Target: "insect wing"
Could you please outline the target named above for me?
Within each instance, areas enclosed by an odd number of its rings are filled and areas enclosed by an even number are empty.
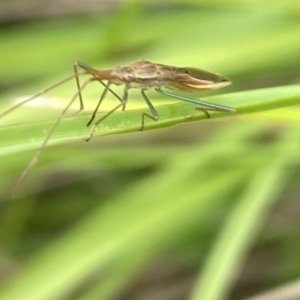
[[[230,80],[220,75],[203,70],[194,68],[179,68],[161,65],[161,68],[163,71],[166,82],[165,86],[169,88],[174,89],[191,92],[206,90],[210,90],[220,88],[230,84]]]

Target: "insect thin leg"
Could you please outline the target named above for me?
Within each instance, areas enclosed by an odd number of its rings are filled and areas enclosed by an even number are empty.
[[[142,118],[140,130],[141,132],[144,129],[145,119],[146,116],[153,120],[153,121],[157,121],[159,118],[158,114],[156,110],[146,95],[144,91],[145,90],[141,90],[141,93],[150,110],[152,115],[150,115],[146,113],[143,112],[142,114]]]
[[[113,90],[109,88],[110,89],[108,89],[110,93],[111,93],[121,102],[123,101]],[[126,103],[123,103],[122,111],[124,111],[126,107]],[[106,87],[106,84],[99,80],[100,83],[105,87]]]
[[[208,119],[209,117],[210,119],[210,113],[209,115],[208,109],[201,108],[199,107],[195,107],[195,109],[200,111],[204,113]]]
[[[79,95],[79,94],[87,85],[92,79],[87,79],[83,84],[72,98],[68,104],[60,114],[45,138],[41,146],[38,150],[21,175],[13,190],[13,196],[15,196],[24,180],[28,175],[28,174],[34,166],[38,160],[43,150],[46,146],[49,139],[60,122],[63,117],[70,107],[75,101]]]
[[[106,87],[106,84],[95,75],[95,72],[97,72],[95,69],[84,63],[79,61],[77,61],[74,65],[74,70],[75,74],[77,71],[77,67],[79,67],[85,70],[86,72],[87,73],[94,77],[95,80],[99,81],[99,83]],[[108,90],[121,102],[122,102],[122,100],[114,91],[109,88]],[[78,77],[76,78],[77,82],[77,87],[79,87],[80,86]],[[124,105],[122,110],[125,110],[125,106]],[[80,112],[79,110],[78,114]],[[82,104],[82,101],[81,102]]]
[[[121,102],[122,106],[122,110],[124,111],[126,106],[126,102],[123,101],[114,91],[109,88],[111,87],[109,87],[111,83],[109,82],[106,84],[99,80],[99,81],[105,88],[103,93],[102,96],[101,96],[96,108],[93,113],[91,118],[87,124],[88,127],[92,122],[93,121],[100,106],[107,92],[108,91],[109,91]]]
[[[80,103],[80,108],[78,113],[84,109],[84,105],[83,103],[82,96],[80,88],[80,84],[78,74],[78,62],[75,62],[73,66],[75,78],[76,79],[76,83],[77,87],[78,95]]]
[[[79,91],[79,95],[80,105],[79,111],[74,114],[74,116],[78,115],[84,108],[84,106],[81,92],[80,91],[80,84],[78,74],[78,70],[79,62],[75,62],[74,65],[74,75],[76,79],[77,90]],[[113,91],[109,88],[107,89],[120,101],[122,101],[120,97]],[[105,85],[101,80],[99,80],[95,77],[94,76],[94,80],[96,80],[100,82],[104,87],[106,87],[106,83]],[[82,64],[81,62],[80,64]]]
[[[97,127],[100,123],[114,112],[121,107],[123,107],[126,105],[128,97],[128,91],[126,87],[125,86],[124,94],[121,103],[116,106],[111,110],[103,116],[98,120],[97,120],[93,126],[89,136],[87,139],[85,139],[86,142],[90,141],[93,136],[95,131]],[[105,94],[105,89],[100,99],[104,98]],[[99,104],[100,100],[98,103]]]
[[[106,86],[105,84],[105,88],[101,95],[101,96],[95,109],[93,113],[91,118],[87,124],[88,127],[92,122],[94,119],[101,104],[106,95],[108,90],[109,90],[110,82],[108,82]]]
[[[201,100],[197,100],[195,99],[182,96],[167,92],[164,91],[160,89],[156,89],[156,91],[164,95],[171,97],[188,102],[193,103],[198,105],[203,106],[207,108],[207,110],[224,111],[234,113],[237,111],[236,109],[228,106],[221,105],[208,102]]]
[[[82,96],[80,92],[80,109],[72,116],[75,116],[79,114],[84,108],[84,106]],[[109,92],[113,94],[121,103],[122,101],[122,100],[112,89],[108,88]],[[105,87],[106,87],[106,84],[96,78],[93,78],[93,80],[97,81]],[[80,85],[78,75],[76,78],[77,86],[77,90],[79,86],[80,89]],[[124,105],[122,110],[125,110],[125,105]],[[75,68],[75,65],[74,66]]]

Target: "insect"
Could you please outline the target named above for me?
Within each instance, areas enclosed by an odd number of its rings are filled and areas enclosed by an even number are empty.
[[[23,172],[13,190],[13,195],[15,195],[22,183],[38,160],[49,139],[65,114],[74,102],[79,99],[80,107],[78,113],[84,109],[84,105],[82,97],[82,91],[91,81],[96,81],[103,85],[104,89],[88,123],[87,126],[91,125],[95,118],[99,108],[103,100],[108,92],[112,93],[119,101],[117,105],[94,122],[89,135],[86,139],[87,142],[92,138],[98,125],[115,111],[121,108],[125,110],[128,98],[128,90],[132,88],[140,89],[142,97],[145,101],[150,110],[151,114],[143,112],[141,115],[141,125],[140,130],[144,130],[145,118],[147,117],[155,121],[159,120],[159,115],[144,91],[152,89],[163,95],[192,103],[201,106],[195,108],[204,112],[210,118],[208,111],[222,111],[234,113],[237,109],[230,107],[211,103],[183,96],[178,95],[162,90],[163,87],[178,90],[190,92],[196,92],[216,89],[226,86],[230,84],[230,80],[220,75],[194,68],[181,68],[154,63],[144,60],[140,60],[125,67],[117,67],[107,70],[97,70],[79,61],[74,63],[74,74],[60,81],[27,99],[17,104],[4,112],[0,115],[0,119],[4,116],[26,103],[36,98],[62,84],[70,80],[75,78],[77,87],[77,91],[60,114],[45,138],[42,144]],[[110,88],[112,84],[117,85],[124,85],[123,97],[120,97]],[[80,85],[79,76],[85,74],[90,76]]]

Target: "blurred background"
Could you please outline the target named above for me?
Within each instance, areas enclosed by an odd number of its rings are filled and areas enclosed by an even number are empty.
[[[299,164],[300,126],[300,111],[298,105],[273,110],[180,124],[160,129],[95,137],[90,143],[65,141],[46,149],[16,198],[11,199],[11,189],[38,146],[1,152],[0,169],[0,299],[117,299],[144,300],[205,299],[300,299],[300,204]],[[73,62],[80,60],[100,70],[129,64],[142,58],[167,65],[195,67],[218,73],[230,78],[233,84],[225,89],[204,94],[204,96],[245,91],[245,95],[255,89],[283,86],[290,87],[300,82],[300,4],[298,0],[274,1],[262,0],[258,1],[147,1],[55,0],[51,1],[1,0],[0,5],[0,112],[12,106],[17,99],[33,94],[72,73]],[[44,136],[76,89],[73,81],[0,120],[0,127],[30,125],[39,121],[49,121],[49,126],[42,132]],[[99,84],[85,93],[86,121],[99,96]],[[146,107],[139,93],[131,90],[127,111]],[[148,92],[159,114],[160,105],[168,101],[154,92]],[[256,296],[276,288],[275,294],[261,298]],[[107,100],[102,109],[110,108],[111,103]],[[191,104],[190,113],[195,111]]]

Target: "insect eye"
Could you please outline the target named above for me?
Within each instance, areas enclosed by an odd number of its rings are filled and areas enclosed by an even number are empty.
[[[180,69],[180,73],[190,74],[189,73],[189,71],[187,69],[183,68],[178,68]]]
[[[132,81],[133,77],[131,74],[128,74],[124,75],[124,77],[125,81],[130,82]]]

